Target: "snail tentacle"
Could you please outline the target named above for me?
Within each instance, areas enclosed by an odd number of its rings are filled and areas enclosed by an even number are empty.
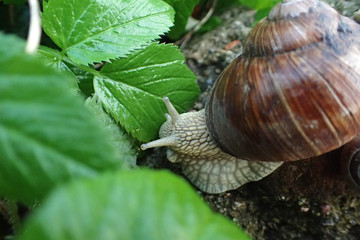
[[[168,119],[170,115],[171,120],[172,118],[172,123],[174,124],[176,120],[179,116],[179,114],[175,108],[170,101],[168,97],[164,97],[163,100],[167,108],[168,112],[168,114],[166,114],[166,118]]]
[[[271,173],[283,163],[279,162],[250,162],[236,158],[222,151],[211,137],[208,131],[205,121],[205,110],[178,114],[168,98],[163,98],[170,116],[166,117],[167,121],[163,124],[160,130],[160,139],[142,145],[141,148],[145,149],[153,147],[168,146],[167,153],[167,157],[170,162],[177,162],[181,165],[184,175],[196,186],[203,191],[210,193],[220,193],[228,190],[235,189],[248,182],[259,180]]]
[[[166,138],[162,138],[152,141],[148,143],[143,144],[140,146],[141,150],[145,150],[151,148],[166,146],[172,146],[176,144],[175,141],[175,139],[171,136],[170,136]]]

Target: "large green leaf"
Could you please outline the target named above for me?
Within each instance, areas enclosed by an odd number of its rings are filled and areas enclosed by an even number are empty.
[[[170,45],[159,44],[152,44],[146,48],[136,52],[124,59],[120,59],[110,64],[106,64],[100,71],[101,75],[94,78],[94,86],[96,95],[98,96],[104,107],[123,127],[135,137],[141,141],[147,141],[157,137],[159,126],[165,121],[164,114],[166,110],[165,106],[162,100],[163,96],[168,96],[178,110],[182,113],[193,104],[199,93],[199,89],[196,84],[194,74],[183,64],[184,58],[180,51],[177,48]]]
[[[168,30],[172,23],[174,12],[172,8],[167,4],[160,0],[114,0],[110,1],[96,0],[50,0],[46,5],[44,2],[44,11],[42,15],[44,30],[51,38],[68,56],[72,61],[82,64],[105,61],[119,57],[123,57],[132,50],[140,47],[154,39]]]
[[[0,33],[0,61],[5,63],[7,60],[12,58],[16,56],[24,54],[25,50],[25,42],[21,40],[17,37],[14,35],[6,35],[1,32]]]
[[[84,105],[83,99],[72,90],[72,81],[69,77],[43,65],[41,61],[33,56],[28,56],[24,54],[16,54],[12,57],[8,56],[5,60],[0,55],[0,195],[29,203],[35,200],[40,199],[52,188],[59,183],[75,177],[94,176],[100,171],[119,168],[121,163],[116,157],[114,149],[110,142],[110,137],[99,127],[94,115]],[[9,46],[4,44],[8,41],[7,37],[0,36],[0,53]]]
[[[111,132],[112,142],[119,157],[123,162],[125,166],[130,167],[136,167],[136,159],[137,153],[134,147],[134,142],[131,138],[124,130],[114,123],[110,116],[105,113],[101,105],[96,98],[90,97],[86,101],[86,106],[88,106],[95,112],[100,125],[104,127],[107,131]]]
[[[231,240],[250,239],[232,223],[222,216],[213,213],[193,190],[181,179],[167,172],[158,172],[147,170],[133,170],[135,171],[101,175],[96,179],[77,181],[54,192],[29,220],[17,240],[85,240],[101,239],[106,240],[140,240],[144,239],[149,240]]]
[[[174,25],[175,26],[171,27],[171,31],[167,34],[171,39],[175,39],[175,40],[179,38],[184,34],[186,25],[188,21],[188,19],[192,13],[195,6],[199,1],[200,0],[163,0],[172,6],[175,10],[175,20]]]

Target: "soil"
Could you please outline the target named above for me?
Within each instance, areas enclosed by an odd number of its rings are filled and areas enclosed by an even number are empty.
[[[340,149],[329,153],[319,158],[299,161],[285,164],[272,174],[258,182],[251,182],[235,190],[220,194],[207,194],[199,191],[199,193],[212,209],[224,215],[243,228],[254,239],[360,239],[360,189],[355,187],[345,176],[342,165],[339,159]],[[210,88],[220,73],[242,50],[242,42],[249,31],[254,20],[254,12],[241,8],[233,8],[221,15],[222,25],[213,30],[202,35],[194,36],[183,50],[188,65],[198,77],[198,84],[203,92],[194,108],[198,110],[204,107]],[[147,164],[156,168],[168,168],[181,175],[180,167],[170,163],[166,160],[164,149],[157,149],[147,159]],[[356,18],[360,4],[355,1],[327,1],[345,15]]]

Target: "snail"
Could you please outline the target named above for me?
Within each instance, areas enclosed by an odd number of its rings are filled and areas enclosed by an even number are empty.
[[[353,20],[341,15],[327,4],[317,0],[284,0],[273,7],[268,16],[260,20],[245,39],[243,53],[233,60],[221,74],[214,85],[205,109],[196,112],[178,113],[167,97],[163,98],[169,113],[165,115],[167,120],[160,128],[160,139],[141,145],[142,150],[166,145],[168,161],[180,163],[184,174],[192,183],[204,192],[218,193],[237,188],[250,181],[256,181],[268,175],[280,166],[283,162],[299,160],[321,155],[332,150],[337,149],[354,139],[360,132],[360,27]],[[352,167],[351,174],[359,174],[359,159],[353,164],[347,164]]]

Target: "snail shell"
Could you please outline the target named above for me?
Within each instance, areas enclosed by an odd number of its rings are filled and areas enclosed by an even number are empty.
[[[286,161],[303,159],[319,155],[339,147],[353,139],[360,131],[360,27],[352,20],[340,15],[327,4],[313,0],[290,0],[277,4],[271,11],[268,16],[259,22],[249,34],[244,45],[244,53],[232,62],[222,74],[215,85],[206,109],[206,119],[210,134],[225,152],[241,159],[263,161]]]

